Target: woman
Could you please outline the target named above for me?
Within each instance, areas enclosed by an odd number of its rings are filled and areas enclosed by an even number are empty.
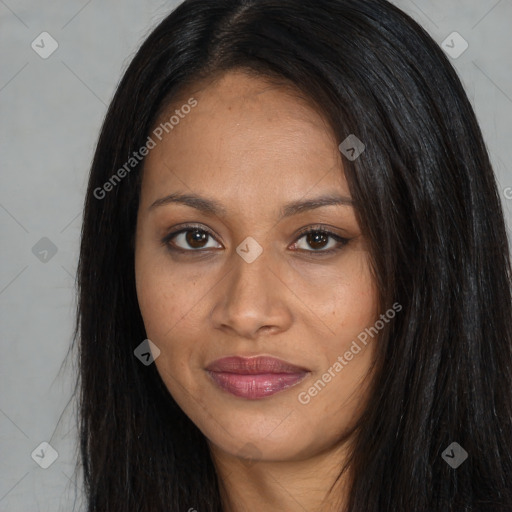
[[[79,270],[79,311],[77,333],[80,342],[81,450],[89,511],[394,511],[512,511],[512,394],[511,273],[505,225],[491,167],[478,124],[457,75],[438,46],[413,20],[384,0],[186,0],[150,34],[127,69],[108,111],[97,146],[86,199]]]

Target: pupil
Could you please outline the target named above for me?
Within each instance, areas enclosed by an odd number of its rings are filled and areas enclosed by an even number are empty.
[[[187,242],[191,247],[198,248],[202,247],[202,243],[206,241],[208,234],[202,231],[195,229],[197,230],[191,230],[187,232],[186,236],[186,240]]]
[[[322,248],[327,240],[327,236],[325,234],[318,232],[314,232],[316,233],[309,233],[307,236],[307,242],[311,247],[315,249]]]

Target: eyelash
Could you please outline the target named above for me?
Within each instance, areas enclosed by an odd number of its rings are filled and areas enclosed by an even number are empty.
[[[298,251],[316,254],[333,254],[341,250],[350,240],[342,237],[328,230],[321,226],[311,226],[300,231],[294,243],[295,244],[301,239],[309,234],[321,234],[333,239],[339,244],[338,247],[325,250],[314,250],[298,249]],[[191,224],[183,226],[178,230],[171,232],[162,239],[162,244],[166,246],[170,251],[182,253],[203,253],[208,251],[211,249],[185,249],[178,247],[171,246],[171,240],[180,234],[189,232],[190,231],[198,231],[206,234],[210,237],[216,240],[213,234],[208,230],[198,225]]]

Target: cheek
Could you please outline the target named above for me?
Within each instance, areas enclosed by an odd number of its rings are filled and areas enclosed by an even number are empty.
[[[321,335],[313,330],[308,335],[315,340],[315,353],[310,356],[322,362],[307,384],[300,389],[304,412],[310,411],[302,417],[305,425],[315,428],[316,420],[312,418],[313,412],[324,419],[326,428],[335,430],[338,426],[350,424],[357,415],[364,402],[366,386],[370,382],[367,373],[371,365],[378,337],[367,337],[366,343],[359,341],[364,338],[365,329],[373,326],[378,316],[378,291],[371,273],[369,260],[367,253],[356,251],[348,255],[341,264],[315,281],[308,278],[303,281],[305,287],[304,292],[311,304],[316,304],[315,314],[322,322],[315,322],[319,330],[326,331],[326,325],[329,330],[329,336]]]
[[[145,264],[145,259],[143,255],[137,262],[136,267],[136,281],[137,295],[139,306],[141,312],[148,337],[154,341],[163,339],[163,334],[172,327],[172,309],[171,304],[175,303],[172,291],[168,283],[157,266]]]
[[[334,387],[338,386],[340,392],[345,394],[345,391],[356,391],[365,378],[365,374],[370,366],[378,337],[372,338],[365,344],[361,342],[366,329],[372,326],[378,317],[378,292],[370,270],[370,266],[366,254],[350,267],[345,276],[344,283],[338,287],[337,306],[337,318],[338,322],[335,326],[336,341],[330,350],[329,367],[339,360],[339,355],[345,359],[344,368],[339,374],[341,378]],[[341,389],[346,385],[346,390]]]
[[[335,332],[340,334],[355,336],[365,328],[374,322],[378,314],[378,292],[367,268],[359,272],[355,272],[347,276],[345,281],[337,288],[337,296],[336,311],[339,322],[336,326]]]
[[[161,261],[161,257],[157,253],[142,249],[137,252],[135,265],[137,297],[147,336],[160,350],[160,355],[156,358],[155,364],[162,379],[170,392],[175,398],[180,396],[180,381],[187,381],[193,357],[193,344],[187,343],[183,332],[193,335],[187,327],[187,314],[193,306],[188,303],[194,300],[193,293],[182,293],[185,279],[169,271],[168,264]]]
[[[323,336],[319,339],[327,339],[327,347],[340,343],[357,334],[374,321],[378,312],[378,293],[370,269],[369,259],[366,252],[358,250],[349,251],[334,265],[320,267],[308,265],[295,265],[294,273],[290,277],[290,287],[296,296],[303,301],[306,310],[310,311],[311,319],[318,328],[329,333],[328,337]]]
[[[162,342],[172,338],[172,333],[182,328],[195,313],[201,298],[204,293],[204,280],[196,273],[188,273],[182,269],[178,270],[167,255],[159,248],[155,250],[143,247],[136,250],[135,267],[137,296],[140,309],[148,337]]]
[[[367,252],[355,252],[353,260],[346,270],[343,275],[343,281],[337,289],[339,290],[338,303],[341,316],[337,332],[348,330],[352,336],[355,336],[370,323],[374,321],[378,313],[378,292],[373,278],[371,274],[369,258]]]

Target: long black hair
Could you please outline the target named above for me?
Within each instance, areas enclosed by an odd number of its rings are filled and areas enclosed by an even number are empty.
[[[221,511],[219,485],[205,437],[173,401],[154,365],[143,366],[133,352],[146,337],[135,290],[133,241],[143,160],[111,186],[104,186],[145,142],[161,110],[196,82],[236,68],[291,84],[316,105],[340,142],[353,133],[367,148],[357,160],[344,159],[344,169],[362,229],[370,241],[372,267],[379,290],[382,312],[398,302],[404,310],[379,334],[370,399],[353,433],[354,444],[347,463],[353,477],[348,512],[512,511],[512,337],[511,268],[504,218],[487,151],[471,106],[458,77],[440,48],[417,23],[385,0],[185,0],[151,32],[125,72],[107,112],[96,149],[86,195],[78,275],[79,299],[76,338],[79,343],[80,447],[88,511]],[[441,455],[455,441],[469,454],[467,460],[454,470]]]

